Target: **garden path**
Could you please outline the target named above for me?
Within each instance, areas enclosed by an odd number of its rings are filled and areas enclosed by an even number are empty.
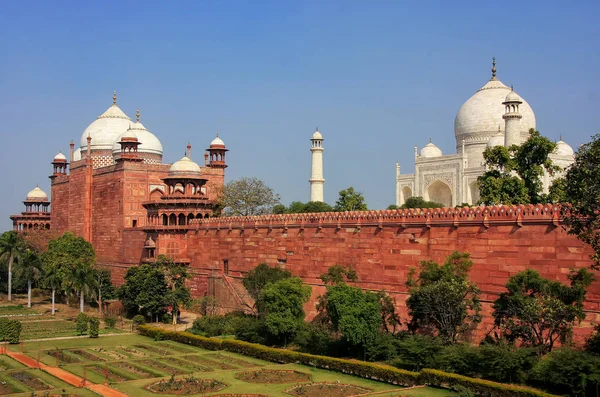
[[[38,368],[73,386],[80,387],[83,385],[83,378],[82,378],[60,368],[47,365],[43,363],[38,363],[38,361],[22,353],[1,350],[6,354],[14,359],[31,368]],[[127,395],[112,388],[106,385],[96,384],[89,381],[86,381],[85,387],[105,397],[127,397]]]

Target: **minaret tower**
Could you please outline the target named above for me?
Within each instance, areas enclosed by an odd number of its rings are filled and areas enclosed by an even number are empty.
[[[522,116],[519,111],[519,105],[523,103],[522,99],[520,97],[511,87],[511,92],[506,97],[502,105],[505,105],[505,114],[502,116],[505,121],[505,142],[504,146],[508,148],[513,145],[521,145],[521,140],[520,123]]]
[[[323,186],[325,181],[323,178],[323,138],[317,127],[311,139],[311,144],[312,162],[310,184],[310,201],[323,202],[324,200]]]

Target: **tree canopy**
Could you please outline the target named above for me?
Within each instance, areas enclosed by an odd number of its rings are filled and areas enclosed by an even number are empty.
[[[268,214],[273,212],[273,207],[279,203],[279,196],[268,186],[260,179],[253,177],[244,177],[237,180],[231,181],[224,186],[220,199],[224,214],[228,216],[247,216]]]
[[[583,303],[586,293],[586,288],[592,283],[593,275],[584,268],[577,271],[572,270],[568,277],[571,285],[566,285],[557,281],[553,281],[543,278],[536,270],[529,269],[512,276],[506,284],[507,292],[502,293],[494,303],[494,313],[495,325],[501,330],[503,337],[511,341],[520,341],[523,345],[541,347],[548,351],[552,350],[557,340],[563,343],[569,340],[574,323],[585,318]]]
[[[564,191],[564,198],[568,203],[569,210],[565,214],[565,219],[570,234],[574,234],[582,241],[590,245],[595,253],[592,257],[596,269],[600,268],[600,134],[594,136],[590,142],[581,146],[575,155],[575,161],[567,171],[564,179],[561,183]]]
[[[360,192],[355,191],[354,187],[350,187],[339,192],[339,197],[334,207],[334,211],[363,211],[368,209],[363,194]]]
[[[424,200],[421,196],[414,196],[406,199],[404,204],[400,208],[404,209],[407,208],[440,208],[444,207],[444,204],[436,202]]]
[[[5,263],[8,269],[8,285],[7,289],[8,293],[8,301],[12,300],[11,293],[12,295],[12,269],[14,262],[19,260],[24,254],[26,246],[21,236],[15,231],[6,231],[0,237],[0,260]]]
[[[277,267],[271,267],[264,263],[260,263],[257,267],[249,271],[242,281],[244,286],[252,298],[257,301],[262,290],[269,284],[275,283],[280,280],[292,277],[292,273],[288,270]]]
[[[305,203],[298,201],[294,201],[287,207],[282,204],[275,205],[273,209],[273,213],[278,214],[308,213],[329,212],[334,211],[333,207],[326,203],[322,202],[314,201],[310,201]]]
[[[419,274],[415,280],[416,269],[411,269],[407,283],[410,295],[406,302],[411,319],[409,329],[433,330],[446,342],[453,343],[457,341],[459,335],[481,321],[480,311],[479,290],[476,284],[469,280],[468,275],[473,264],[468,253],[455,252],[448,256],[444,264],[440,265],[433,260],[421,262]]]
[[[486,148],[483,154],[487,170],[482,176],[478,177],[478,181],[480,192],[480,198],[479,202],[487,205],[502,204],[523,204],[530,203],[534,204],[548,202],[551,198],[543,192],[543,185],[542,180],[545,170],[552,175],[560,168],[553,164],[549,156],[556,148],[556,144],[540,134],[537,130],[531,128],[529,137],[521,146],[513,145],[509,148],[498,146]]]

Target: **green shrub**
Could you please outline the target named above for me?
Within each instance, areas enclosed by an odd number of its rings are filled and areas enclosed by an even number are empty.
[[[490,397],[558,397],[557,395],[553,395],[530,387],[505,384],[479,379],[473,378],[432,369],[423,369],[421,372],[421,379],[425,384],[440,387],[448,387],[457,390],[461,389],[457,386],[470,390],[474,395]]]
[[[530,382],[541,387],[570,396],[577,396],[596,395],[596,390],[600,383],[600,358],[592,354],[567,348],[562,348],[553,351],[540,360],[533,369]]]
[[[600,355],[600,324],[596,324],[594,327],[594,331],[587,340],[585,346],[585,350],[588,352],[598,355]]]
[[[6,341],[12,344],[19,343],[22,329],[22,326],[20,322],[16,320],[12,320],[5,317],[1,317],[0,320],[0,341]]]
[[[138,332],[142,335],[155,339],[160,338],[166,339],[207,349],[208,350],[221,350],[222,341],[219,339],[208,338],[186,332],[179,332],[164,330],[145,325],[140,325],[138,328]]]
[[[87,332],[88,328],[88,323],[89,319],[87,315],[84,313],[79,313],[77,317],[76,324],[76,332],[80,335],[82,335]]]
[[[435,367],[434,360],[438,353],[442,350],[443,346],[441,340],[430,336],[416,335],[405,335],[396,343],[398,351],[398,359],[393,361],[392,364],[397,367],[415,371],[418,371],[422,368],[428,368]]]
[[[398,339],[389,333],[379,333],[375,339],[365,345],[366,356],[369,361],[384,361],[396,359],[398,356],[397,349]]]
[[[133,326],[137,326],[141,325],[146,324],[146,320],[144,316],[142,315],[135,315],[132,320],[132,322]]]
[[[292,343],[298,346],[301,351],[313,354],[329,355],[331,346],[333,342],[333,339],[327,327],[318,323],[309,323],[305,322],[298,329]]]
[[[117,319],[115,317],[109,316],[105,316],[104,319],[105,326],[108,328],[114,328],[116,324]]]
[[[480,359],[479,348],[474,346],[461,344],[452,345],[444,346],[435,357],[434,362],[435,368],[448,372],[457,373],[466,376],[474,377],[480,374]]]
[[[98,318],[93,317],[89,319],[89,337],[92,338],[98,338],[99,330],[99,326],[100,322]]]
[[[517,347],[503,343],[500,344],[484,344],[479,347],[479,373],[483,378],[499,382],[518,383],[526,383],[528,374],[539,359],[538,351],[535,348]]]
[[[192,333],[208,337],[226,335],[234,335],[236,330],[234,324],[237,315],[232,313],[225,315],[212,315],[204,316],[195,320],[191,331]]]
[[[172,314],[168,313],[164,313],[162,317],[162,322],[165,324],[170,324],[174,321],[173,320]]]
[[[266,336],[268,334],[263,320],[250,316],[245,316],[241,317],[237,317],[234,321],[233,326],[235,330],[235,337],[240,340],[252,343],[265,344],[267,341]]]

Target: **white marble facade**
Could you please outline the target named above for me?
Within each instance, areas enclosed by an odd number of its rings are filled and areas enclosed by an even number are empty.
[[[530,105],[496,77],[495,59],[492,70],[492,78],[462,105],[457,114],[454,125],[456,144],[456,154],[443,155],[442,151],[436,146],[431,141],[420,150],[415,146],[415,174],[402,174],[400,164],[396,163],[396,205],[401,206],[409,197],[420,196],[429,201],[439,202],[450,208],[465,203],[476,205],[480,197],[476,179],[484,173],[483,153],[487,146],[505,145],[507,140],[511,142],[518,141],[522,142],[527,139],[530,128],[536,128],[535,115]],[[573,163],[573,150],[562,138],[557,143],[557,150],[550,156],[556,164],[564,168]],[[546,174],[544,178],[544,188],[546,192],[553,178]],[[505,131],[509,131],[509,137],[505,136]]]

